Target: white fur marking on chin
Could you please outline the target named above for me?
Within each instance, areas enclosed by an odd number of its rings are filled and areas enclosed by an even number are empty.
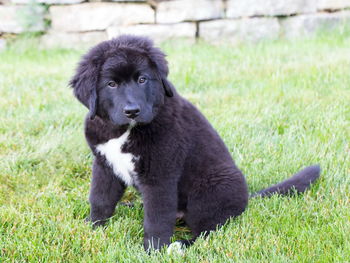
[[[129,129],[118,138],[112,139],[107,142],[103,144],[99,144],[96,148],[98,152],[105,156],[109,164],[113,169],[115,175],[124,181],[128,185],[133,185],[133,176],[136,175],[134,171],[134,160],[138,159],[136,158],[130,153],[126,153],[122,152],[122,147],[127,141],[128,137],[130,133],[130,129]]]
[[[131,120],[129,127],[129,129],[130,129],[136,126],[137,122],[135,120]]]
[[[168,246],[167,250],[167,254],[169,255],[175,253],[175,254],[184,255],[184,249],[182,247],[182,243],[177,241],[172,243]]]

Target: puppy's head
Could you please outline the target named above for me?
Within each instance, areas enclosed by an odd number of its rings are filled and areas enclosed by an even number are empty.
[[[78,100],[89,109],[89,115],[92,120],[97,115],[103,119],[107,119],[116,125],[120,126],[132,124],[146,124],[151,122],[157,114],[161,105],[164,103],[164,96],[172,97],[174,92],[172,84],[167,80],[168,68],[164,53],[153,46],[153,42],[147,38],[124,35],[109,41],[103,42],[91,49],[82,59],[70,83]]]

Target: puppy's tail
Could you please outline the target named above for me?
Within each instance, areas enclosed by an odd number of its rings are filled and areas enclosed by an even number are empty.
[[[273,194],[288,195],[292,194],[296,192],[301,193],[305,192],[310,186],[311,184],[319,178],[320,174],[320,165],[310,166],[305,168],[296,174],[289,178],[279,183],[255,193],[250,196],[251,198],[256,196],[267,197],[273,195]]]

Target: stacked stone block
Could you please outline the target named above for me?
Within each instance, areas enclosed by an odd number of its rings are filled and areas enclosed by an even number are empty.
[[[290,38],[310,35],[322,29],[331,30],[350,23],[350,0],[112,0],[108,1],[94,0],[0,0],[0,46],[4,46],[4,40],[7,34],[15,35],[28,31],[39,31],[43,33],[42,42],[45,46],[60,45],[70,47],[89,45],[124,34],[147,35],[159,42],[175,38],[180,38],[193,40],[200,38],[213,43],[225,41],[233,43],[245,41],[256,41],[286,37]],[[33,11],[33,5],[41,7],[44,12],[37,8],[34,21],[48,21],[50,23],[27,26],[21,22],[20,14],[29,10]],[[39,16],[44,16],[41,20]]]

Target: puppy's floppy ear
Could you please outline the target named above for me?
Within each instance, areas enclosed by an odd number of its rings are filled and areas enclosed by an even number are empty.
[[[174,91],[173,93],[174,88],[173,84],[166,78],[161,78],[162,82],[165,92],[165,94],[169,97],[173,97],[174,95]]]
[[[165,91],[166,96],[170,97],[174,97],[175,88],[173,85],[167,78],[169,70],[168,67],[168,63],[166,59],[165,60],[165,55],[160,49],[153,46],[153,42],[148,40],[147,41],[147,46],[146,50],[149,57],[152,63],[155,67],[157,71],[159,79],[161,80]]]
[[[97,110],[97,103],[98,99],[97,94],[97,88],[99,81],[99,77],[101,69],[103,62],[103,56],[102,47],[96,46],[86,55],[82,59],[76,71],[76,73],[71,80],[69,84],[73,88],[74,94],[79,101],[86,106],[89,110],[89,118],[92,119],[95,117]]]

